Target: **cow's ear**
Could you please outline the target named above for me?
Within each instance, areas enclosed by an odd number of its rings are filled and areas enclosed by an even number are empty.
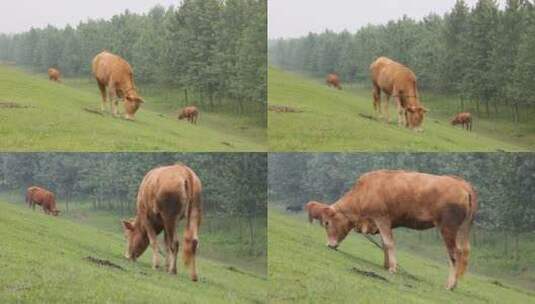
[[[426,113],[430,111],[428,109],[424,107],[420,107],[420,109],[419,110],[424,113]]]
[[[123,227],[126,229],[130,230],[134,230],[134,227],[130,221],[126,220],[122,220],[121,222]]]
[[[407,111],[412,112],[410,113],[415,113],[418,109],[414,106],[409,106],[407,109]]]
[[[322,211],[322,212],[324,216],[333,217],[335,216],[336,212],[332,207],[328,206],[329,207],[324,207]]]

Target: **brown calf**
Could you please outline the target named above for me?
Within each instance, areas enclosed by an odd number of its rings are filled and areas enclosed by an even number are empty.
[[[59,70],[54,68],[49,68],[48,71],[49,80],[57,82],[61,82],[60,80],[61,74]]]
[[[340,78],[337,74],[333,73],[329,74],[328,74],[326,78],[326,83],[328,87],[332,87],[342,90]]]
[[[472,120],[471,113],[467,112],[461,112],[463,113],[458,113],[455,117],[450,120],[451,125],[456,126],[454,125],[462,124],[463,128],[471,132],[472,128]]]
[[[334,204],[323,209],[323,221],[327,234],[329,247],[336,249],[352,229],[358,228],[358,223],[364,219],[374,223],[382,237],[384,250],[384,267],[393,273],[397,271],[397,266],[392,228],[405,227],[420,230],[436,227],[440,230],[449,254],[450,262],[450,273],[446,287],[452,290],[456,285],[458,280],[466,270],[470,248],[469,241],[469,233],[477,207],[477,194],[469,183],[460,178],[452,176],[439,176],[414,172],[381,170],[371,172],[361,176],[353,188]]]
[[[323,227],[322,216],[322,209],[325,208],[325,204],[315,201],[310,201],[305,205],[305,209],[308,213],[309,222],[313,224],[314,220],[318,220]]]
[[[199,116],[199,110],[194,106],[189,106],[182,109],[178,117],[179,120],[181,120],[185,118],[191,123],[194,124],[196,124]]]
[[[56,209],[55,195],[51,192],[43,188],[35,186],[27,188],[26,197],[26,202],[31,209],[35,210],[35,205],[40,205],[45,213],[46,214],[56,216],[61,212]]]
[[[130,260],[134,261],[141,256],[150,244],[153,255],[152,264],[154,269],[159,267],[160,262],[157,236],[163,229],[164,233],[165,245],[167,250],[166,263],[169,273],[176,274],[176,263],[179,246],[179,242],[175,234],[177,223],[180,219],[186,218],[183,245],[183,254],[184,264],[190,267],[190,276],[192,281],[197,281],[197,275],[195,257],[198,246],[198,232],[202,217],[201,202],[201,193],[202,189],[201,182],[196,174],[189,168],[183,165],[172,165],[151,170],[144,177],[139,188],[137,199],[137,213],[135,218],[121,221],[127,242],[125,256]]]

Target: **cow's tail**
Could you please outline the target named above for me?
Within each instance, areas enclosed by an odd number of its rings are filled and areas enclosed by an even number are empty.
[[[470,232],[475,216],[477,209],[477,194],[471,185],[468,185],[468,189],[467,202],[468,207],[467,214],[458,231],[456,241],[456,246],[459,253],[458,259],[457,264],[458,262],[458,276],[462,277],[466,270],[468,265],[468,260],[470,252],[470,245],[469,240],[470,236]]]
[[[186,218],[186,226],[184,231],[183,250],[183,260],[185,265],[188,266],[195,262],[195,256],[198,246],[198,233],[202,218],[202,211],[201,190],[197,189],[199,184],[197,179],[190,171],[185,183],[185,191],[188,197],[187,201]]]
[[[30,191],[27,191],[26,194],[25,199],[26,205],[27,203],[30,208],[31,206],[31,204]]]

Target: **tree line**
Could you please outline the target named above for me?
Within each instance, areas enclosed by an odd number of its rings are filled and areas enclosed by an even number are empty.
[[[52,67],[57,67],[67,76],[83,76],[91,74],[91,62],[94,56],[103,50],[108,50],[121,56],[131,63],[136,79],[144,83],[156,83],[185,88],[185,99],[194,92],[199,96],[198,102],[210,106],[223,101],[231,102],[240,113],[253,110],[262,111],[265,107],[267,92],[267,43],[265,38],[267,31],[267,4],[265,0],[185,0],[177,7],[154,6],[147,14],[137,14],[126,11],[107,20],[98,19],[81,22],[75,27],[69,25],[64,28],[57,28],[50,25],[41,29],[32,28],[27,32],[16,34],[0,34],[0,61],[8,61],[43,72]]]
[[[382,25],[370,25],[363,27],[355,33],[327,31],[321,34],[311,33],[307,36],[294,39],[282,39],[269,41],[269,57],[271,63],[288,69],[300,71],[322,77],[331,72],[338,72],[345,82],[369,81],[368,67],[378,56],[386,56],[409,66],[416,74],[422,89],[458,96],[459,107],[464,111],[470,101],[478,114],[490,117],[498,114],[502,106],[509,109],[507,116],[514,122],[531,119],[524,109],[535,106],[535,58],[532,51],[535,47],[535,7],[533,2],[528,0],[507,0],[504,8],[500,8],[496,0],[479,0],[472,9],[462,0],[458,0],[453,8],[443,16],[431,14],[418,21],[406,16]]]

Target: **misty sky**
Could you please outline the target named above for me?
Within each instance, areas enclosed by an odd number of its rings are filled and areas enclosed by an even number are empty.
[[[84,21],[90,18],[94,19],[101,18],[107,19],[128,9],[132,12],[141,13],[146,12],[155,5],[160,4],[166,7],[172,5],[177,6],[181,0],[0,0],[0,33],[14,33],[26,31],[32,27],[44,27],[50,24],[59,27],[64,27],[66,24],[77,25],[79,21]]]
[[[269,20],[268,31],[269,38],[294,37],[302,36],[312,32],[323,32],[326,28],[338,32],[346,29],[353,33],[359,28],[368,24],[382,24],[394,19],[398,19],[404,15],[414,18],[420,19],[432,12],[442,15],[453,7],[457,0],[268,0],[269,6],[268,16]],[[478,0],[465,0],[472,7]],[[498,0],[500,4],[506,0]]]

